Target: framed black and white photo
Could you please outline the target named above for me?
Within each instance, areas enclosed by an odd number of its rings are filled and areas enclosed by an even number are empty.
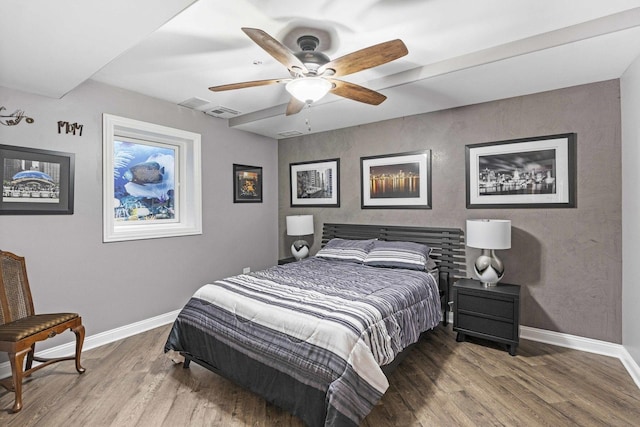
[[[572,208],[576,206],[576,133],[563,134],[466,145],[466,208]]]
[[[33,214],[73,214],[74,204],[74,154],[53,151],[4,145],[0,145],[0,168],[3,181],[3,193],[0,202],[0,214],[16,215]]]
[[[243,165],[237,164],[233,164],[234,196],[233,203],[262,203],[262,167]]]
[[[295,163],[290,163],[290,177],[291,207],[340,207],[339,188],[339,159],[329,159],[318,161]]]
[[[419,151],[378,156],[361,157],[361,208],[376,208],[431,209],[431,150]]]

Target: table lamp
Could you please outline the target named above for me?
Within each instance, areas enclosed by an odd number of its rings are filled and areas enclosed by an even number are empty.
[[[511,246],[511,220],[484,219],[466,220],[466,245],[470,247],[479,248],[483,251],[474,264],[474,272],[482,283],[486,286],[495,286],[503,276],[504,272],[504,266],[502,262],[495,254],[495,250],[504,249],[509,249]]]
[[[287,216],[286,221],[287,235],[292,236],[297,236],[298,240],[294,241],[291,247],[291,251],[294,258],[298,261],[309,256],[309,245],[307,241],[303,240],[301,236],[310,235],[314,234],[313,215],[295,215],[293,216]]]

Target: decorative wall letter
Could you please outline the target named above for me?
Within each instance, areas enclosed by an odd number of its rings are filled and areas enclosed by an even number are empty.
[[[58,121],[58,133],[60,134],[63,128],[65,129],[65,133],[67,134],[71,133],[76,136],[76,131],[79,131],[79,136],[82,136],[83,125],[81,125],[77,123],[70,124],[69,122],[65,121]]]

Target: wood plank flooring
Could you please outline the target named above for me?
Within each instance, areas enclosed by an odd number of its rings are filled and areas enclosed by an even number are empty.
[[[458,344],[450,326],[438,328],[423,339],[390,377],[390,389],[362,424],[368,427],[411,426],[640,426],[640,392],[618,359],[522,340],[516,357],[512,357],[498,345],[472,338]],[[83,364],[88,372],[78,376],[71,362],[37,372],[23,387],[24,410],[17,414],[10,414],[14,394],[1,389],[0,394],[0,426],[112,426],[117,427],[140,426],[303,426],[299,419],[266,402],[261,398],[193,363],[189,370],[175,364],[161,352],[170,327],[165,326],[83,353]]]

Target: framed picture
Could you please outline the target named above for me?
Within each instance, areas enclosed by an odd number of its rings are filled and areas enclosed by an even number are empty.
[[[74,204],[74,154],[45,150],[4,145],[0,145],[0,167],[3,180],[3,191],[0,203],[0,214],[16,215],[31,214],[73,214]]]
[[[572,208],[576,206],[576,133],[563,134],[476,144],[466,145],[466,208]]]
[[[103,114],[103,241],[108,242],[202,234],[200,134],[194,133],[130,119]]]
[[[319,161],[296,163],[290,163],[291,203],[291,207],[303,206],[310,207],[340,207],[339,190],[339,159],[328,159]]]
[[[234,203],[262,203],[262,167],[233,164],[234,199],[233,200]]]
[[[431,209],[431,150],[365,157],[361,157],[361,208],[368,208]]]

